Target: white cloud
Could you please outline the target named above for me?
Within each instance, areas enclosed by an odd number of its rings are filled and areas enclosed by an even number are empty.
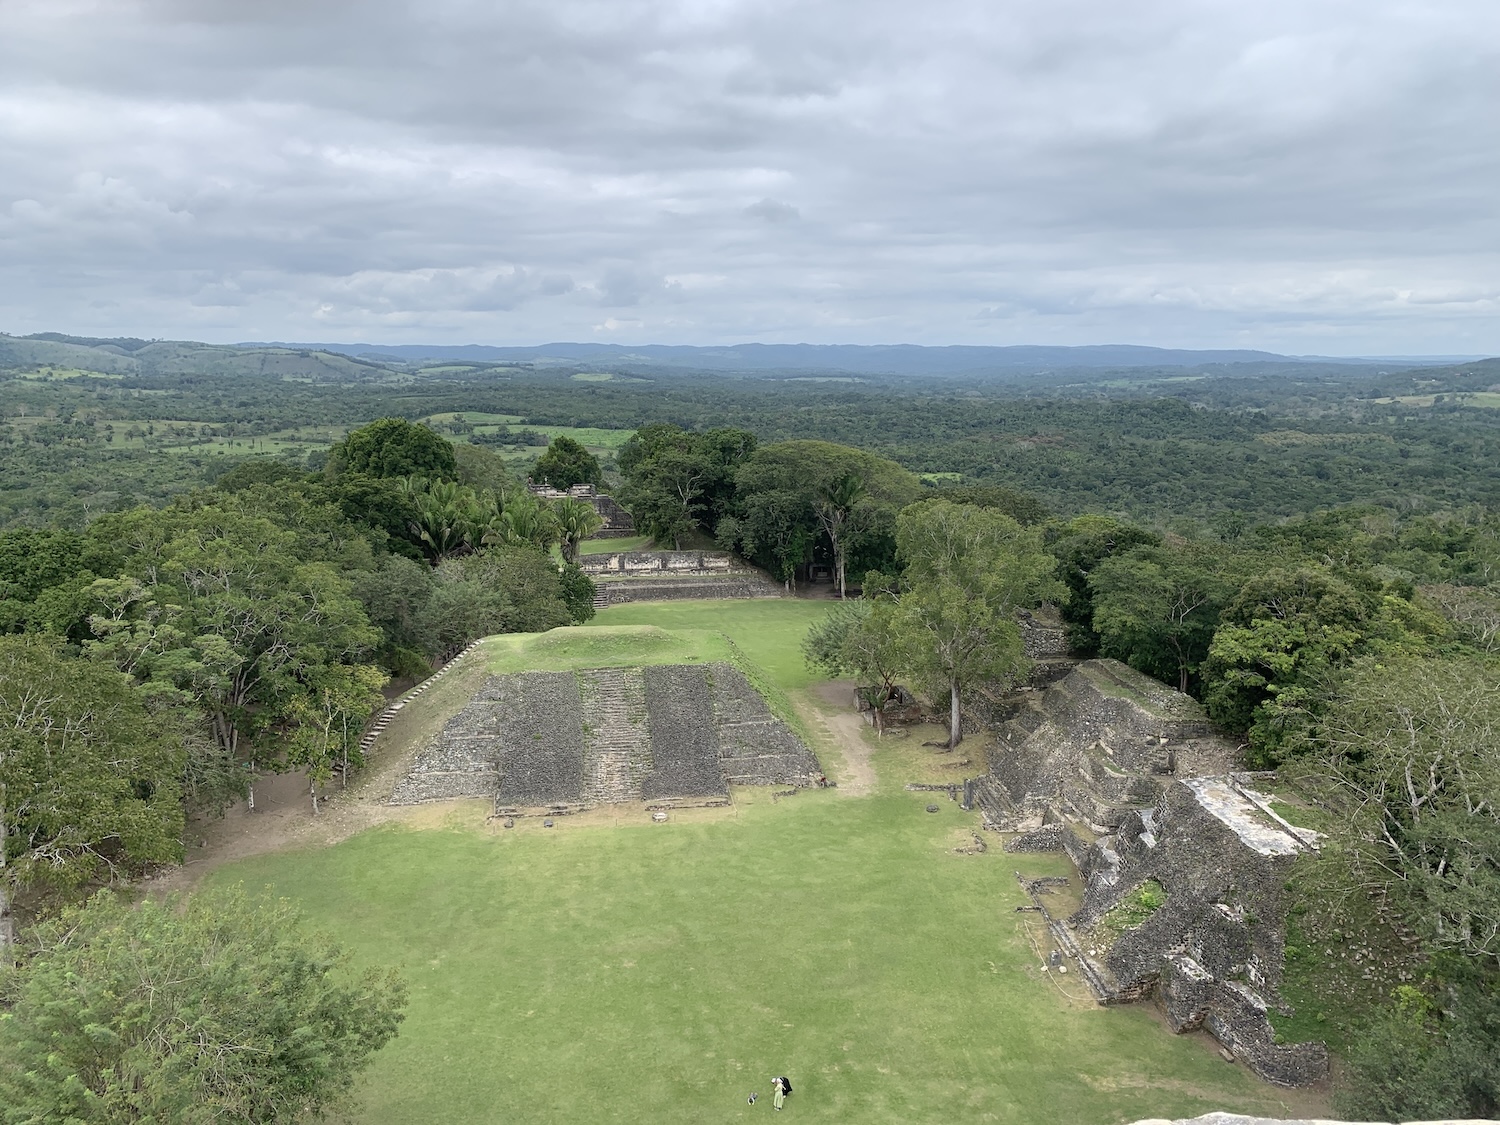
[[[1499,150],[1491,141],[1500,110],[1500,10],[1488,0],[1416,6],[1400,0],[1267,0],[1260,5],[944,0],[916,8],[893,0],[512,0],[499,6],[466,0],[138,0],[134,3],[12,0],[0,8],[0,328],[242,338],[363,335],[370,340],[533,342],[606,333],[621,340],[708,343],[744,339],[1006,343],[1118,341],[1296,350],[1309,337],[1348,353],[1500,351],[1493,278],[1500,276]]]

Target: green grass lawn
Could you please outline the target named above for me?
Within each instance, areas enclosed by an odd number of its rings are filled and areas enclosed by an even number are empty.
[[[778,686],[789,689],[805,687],[815,678],[806,666],[799,647],[810,624],[828,611],[832,603],[785,598],[771,599],[628,603],[601,610],[586,627],[651,624],[667,630],[714,630],[728,635],[748,658],[770,675]]]
[[[653,625],[614,625],[601,627],[565,627],[542,633],[504,635],[488,639],[481,649],[489,670],[499,675],[525,671],[563,671],[591,668],[729,661],[737,655],[724,633],[705,629],[666,630]]]
[[[580,555],[603,554],[645,550],[650,549],[651,537],[647,535],[587,540],[580,544]]]
[[[331,848],[248,860],[216,874],[295,898],[314,922],[338,934],[363,963],[398,964],[411,984],[411,1005],[400,1035],[360,1082],[360,1122],[706,1122],[752,1120],[769,1114],[769,1078],[792,1075],[794,1115],[818,1123],[1117,1122],[1222,1109],[1281,1111],[1278,1092],[1219,1060],[1200,1039],[1172,1037],[1143,1009],[1105,1009],[1069,1002],[1035,966],[1012,868],[1062,874],[1067,864],[1058,857],[960,856],[951,851],[953,832],[974,820],[944,799],[936,816],[923,812],[926,795],[887,791],[862,800],[813,791],[774,805],[761,800],[716,821],[545,829],[527,820],[516,829],[375,829]]]
[[[359,1082],[355,1119],[365,1125],[750,1121],[771,1117],[770,1078],[786,1072],[796,1086],[785,1120],[882,1125],[970,1122],[1110,1123],[1223,1109],[1291,1117],[1284,1093],[1221,1061],[1202,1036],[1172,1037],[1146,1007],[1103,1009],[1080,997],[1082,981],[1043,974],[1015,872],[1074,875],[1062,856],[959,855],[978,820],[951,801],[901,788],[919,748],[891,740],[874,751],[879,784],[868,798],[815,789],[775,802],[765,790],[736,790],[731,809],[678,811],[663,825],[630,808],[612,825],[591,814],[546,829],[533,817],[503,830],[473,802],[423,814],[410,826],[384,826],[332,846],[251,858],[217,870],[208,880],[269,887],[301,904],[312,923],[340,937],[360,964],[395,964],[411,985],[408,1019]],[[733,642],[780,688],[797,689],[810,679],[796,648],[805,629],[829,604],[789,600],[631,604],[601,612],[597,626],[491,641],[485,654],[494,670],[682,655],[706,658]]]

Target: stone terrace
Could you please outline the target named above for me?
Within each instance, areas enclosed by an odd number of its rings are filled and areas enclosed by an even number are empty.
[[[641,786],[642,797],[653,800],[676,797],[727,797],[727,789],[718,762],[719,740],[716,725],[713,721],[708,670],[698,665],[651,666],[644,669],[653,761],[653,769]]]
[[[498,810],[541,808],[555,810],[634,801],[717,803],[728,799],[728,785],[811,785],[822,773],[816,758],[770,708],[740,670],[729,663],[493,676],[430,744],[422,748],[392,794],[392,803],[406,804],[463,797],[492,797]]]

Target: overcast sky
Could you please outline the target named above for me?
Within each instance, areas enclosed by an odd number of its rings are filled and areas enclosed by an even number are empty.
[[[1495,0],[656,0],[141,0],[0,0],[0,329],[194,338],[517,344],[562,340],[707,344],[733,342],[1132,343],[1334,354],[1500,353],[1500,3]]]

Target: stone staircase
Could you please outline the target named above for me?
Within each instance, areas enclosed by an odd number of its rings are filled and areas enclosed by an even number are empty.
[[[647,720],[644,679],[639,668],[585,670],[578,673],[584,730],[584,803],[590,805],[641,801],[641,779],[652,770],[651,740]]]

